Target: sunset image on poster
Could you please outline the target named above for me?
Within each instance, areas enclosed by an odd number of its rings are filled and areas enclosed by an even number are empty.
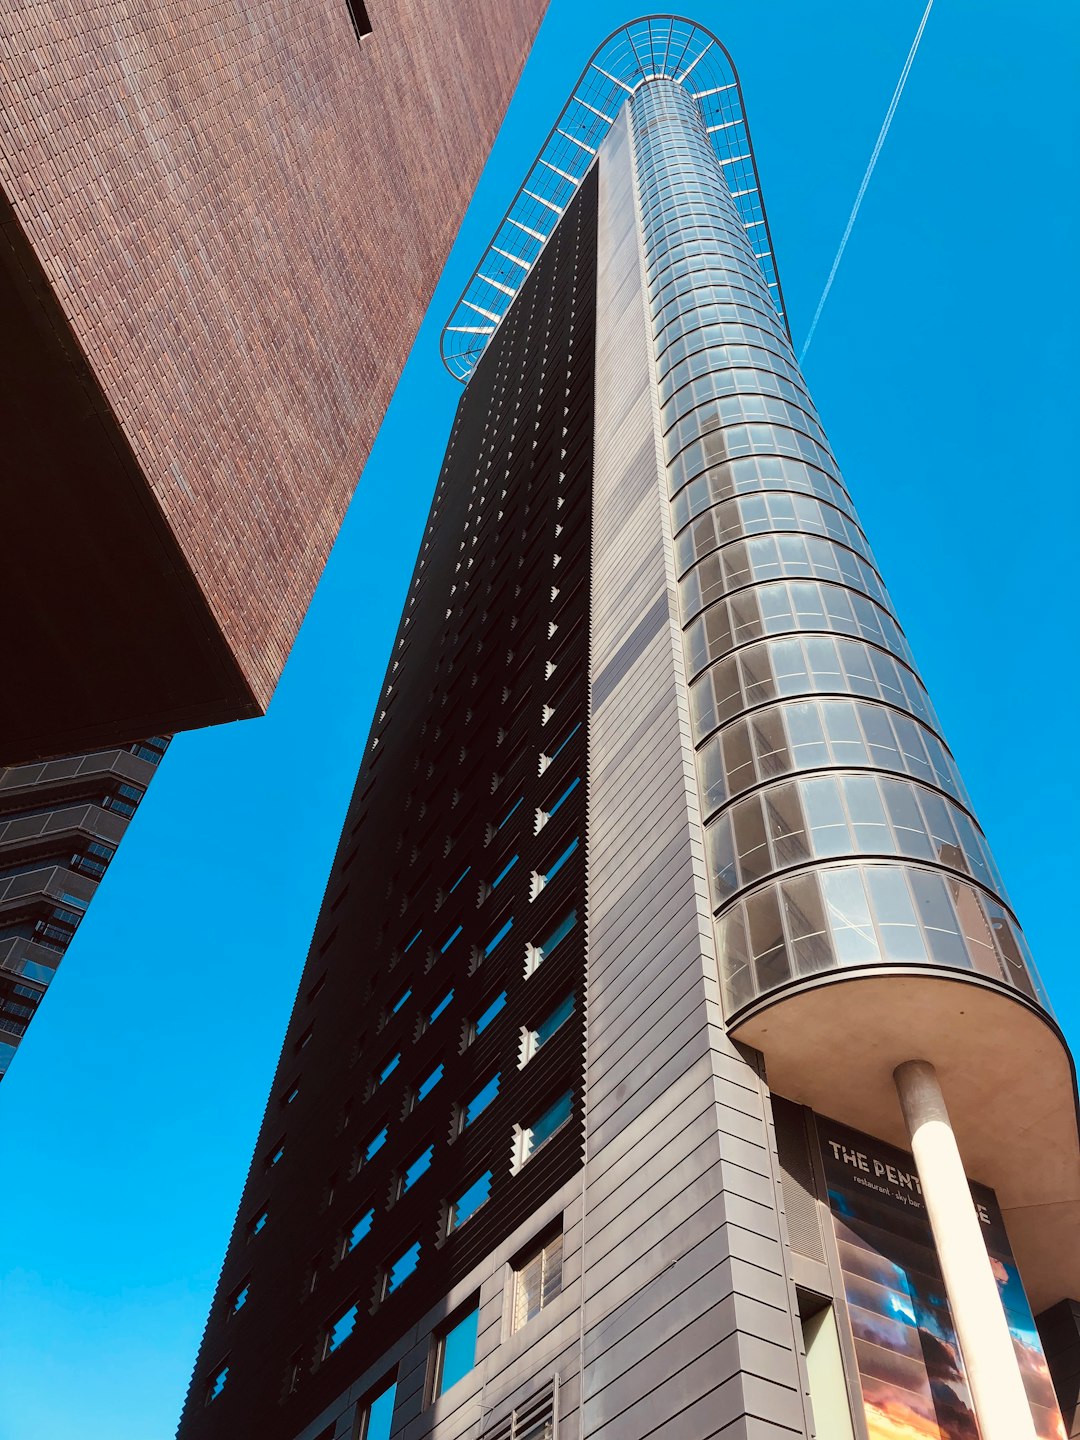
[[[979,1440],[979,1433],[914,1161],[911,1155],[832,1122],[822,1121],[821,1146],[870,1440]],[[1046,1362],[993,1191],[973,1184],[972,1193],[1002,1298],[1039,1440],[1067,1440]]]

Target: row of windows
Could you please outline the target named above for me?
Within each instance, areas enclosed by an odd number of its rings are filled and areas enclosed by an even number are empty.
[[[683,385],[661,409],[661,426],[665,434],[679,421],[711,399],[761,395],[770,396],[787,401],[809,415],[812,403],[804,388],[779,375],[773,367],[729,366],[701,375]],[[740,418],[739,413],[726,418],[725,423],[730,423],[730,418]],[[742,418],[759,418],[755,413]]]
[[[1003,892],[1002,882],[985,841],[969,816],[950,800],[914,782],[870,774],[825,774],[777,783],[736,803],[707,826],[706,843],[715,904],[719,907],[740,890],[778,871],[812,861],[847,855],[893,855],[936,862],[962,872],[999,894]]]
[[[910,712],[932,728],[939,728],[925,691],[914,671],[891,655],[860,642],[820,635],[774,639],[747,647],[713,665],[691,686],[691,708],[695,737],[700,741],[714,729],[744,711],[779,698],[820,694],[850,694],[883,701]]]
[[[1033,995],[1031,962],[1022,937],[1003,905],[957,877],[899,864],[824,867],[775,882],[729,907],[717,921],[717,939],[727,1016],[784,984],[839,968],[888,964],[930,964],[977,972]]]
[[[862,593],[819,581],[786,581],[760,585],[715,603],[687,626],[685,643],[690,674],[696,676],[713,661],[723,658],[739,647],[766,636],[801,631],[831,632],[856,637],[887,650],[911,664],[910,648],[891,613]]]
[[[670,489],[673,494],[705,471],[745,456],[766,457],[788,457],[805,462],[809,467],[833,475],[837,474],[834,460],[826,445],[820,443],[799,426],[788,430],[781,425],[745,424],[710,431],[694,440],[681,453],[668,455]]]
[[[680,575],[709,553],[738,539],[775,532],[790,531],[823,536],[854,551],[872,565],[873,559],[861,530],[848,516],[831,504],[809,495],[778,489],[721,500],[678,533],[675,540],[676,566]]]
[[[805,384],[794,362],[768,343],[767,337],[761,336],[758,343],[744,343],[732,338],[717,341],[709,347],[700,347],[668,371],[661,381],[660,390],[664,428],[689,406],[687,402],[669,418],[666,407],[681,397],[696,396],[695,401],[706,397],[708,392],[698,393],[691,387],[711,377],[728,376],[741,386],[745,382],[751,389],[762,382],[757,377],[764,375],[776,376],[793,388],[785,395],[801,404],[810,403]],[[715,394],[725,393],[721,390],[713,390]]]
[[[705,402],[667,432],[665,442],[671,455],[680,452],[692,441],[709,432],[746,423],[750,424],[761,423],[798,430],[824,447],[827,443],[823,430],[810,411],[776,398],[758,394],[742,394]]]
[[[863,701],[831,699],[786,703],[735,719],[703,744],[698,752],[698,771],[707,815],[754,786],[796,771],[830,767],[873,768],[903,773],[942,789],[967,809],[969,805],[954,762],[939,737],[905,714]]]
[[[723,549],[711,552],[694,566],[679,582],[684,624],[704,609],[735,591],[750,585],[767,583],[786,576],[814,578],[862,592],[884,608],[891,608],[880,578],[870,564],[845,547],[828,539],[793,532],[761,535],[750,539],[731,542]]]
[[[777,367],[790,377],[800,375],[789,346],[785,346],[775,330],[766,330],[748,322],[749,317],[741,323],[699,326],[669,343],[661,350],[658,341],[657,366],[661,402],[665,402],[682,385],[716,365],[733,363]]]
[[[510,1265],[510,1330],[514,1334],[535,1318],[561,1294],[563,1286],[563,1239],[561,1222],[516,1257]],[[470,1373],[476,1364],[479,1309],[478,1293],[463,1305],[432,1335],[426,1399],[429,1405]],[[377,1386],[372,1398],[362,1406],[360,1436],[389,1435],[394,1396],[393,1381]],[[316,1359],[321,1363],[339,1350],[354,1332],[360,1316],[359,1303],[352,1303],[329,1319],[322,1332]],[[415,1242],[384,1270],[383,1296],[400,1288],[415,1272],[419,1261],[420,1243]],[[473,1184],[451,1208],[462,1225],[486,1202],[490,1173]],[[227,1361],[216,1364],[204,1392],[207,1405],[218,1398],[228,1381],[230,1366]],[[299,1389],[304,1369],[303,1353],[294,1358],[286,1379],[286,1394]],[[251,1291],[247,1280],[231,1299],[232,1315],[242,1309]]]

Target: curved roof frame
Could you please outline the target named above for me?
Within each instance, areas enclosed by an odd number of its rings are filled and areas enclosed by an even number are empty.
[[[689,19],[669,14],[642,17],[616,30],[594,52],[457,303],[441,337],[441,356],[451,375],[466,382],[596,156],[602,142],[626,100],[645,82],[668,78],[683,86],[702,106],[708,130],[781,319],[787,319],[737,74],[729,53],[711,32]]]

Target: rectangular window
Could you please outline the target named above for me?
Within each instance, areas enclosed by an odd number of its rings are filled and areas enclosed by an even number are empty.
[[[285,1151],[285,1144],[283,1139],[265,1158],[264,1163],[265,1168],[269,1170],[275,1167],[283,1158]]]
[[[398,1066],[401,1058],[400,1053],[397,1053],[388,1060],[379,1072],[377,1083],[379,1085],[384,1084]]]
[[[533,1029],[525,1031],[523,1050],[523,1064],[532,1058],[537,1052],[571,1017],[575,1008],[575,997],[572,992],[562,1001]]]
[[[519,857],[516,853],[502,868],[490,885],[492,890],[498,887],[501,882],[518,862]]]
[[[854,1440],[854,1431],[837,1327],[832,1304],[823,1298],[799,1291],[799,1307],[811,1402],[818,1433],[829,1436],[831,1440]]]
[[[370,1162],[373,1158],[383,1147],[387,1141],[388,1133],[387,1127],[384,1126],[381,1130],[370,1139],[365,1150],[365,1163]]]
[[[227,1381],[230,1367],[226,1364],[216,1371],[208,1383],[206,1395],[206,1403],[209,1404],[221,1394]]]
[[[405,1170],[402,1175],[401,1186],[401,1193],[408,1191],[412,1186],[430,1167],[433,1156],[433,1146],[428,1146]]]
[[[529,1125],[520,1129],[518,1133],[517,1158],[516,1168],[520,1168],[571,1118],[573,1106],[573,1092],[569,1091],[561,1096]]]
[[[527,974],[531,974],[550,954],[554,949],[575,927],[577,920],[577,909],[571,909],[540,942],[532,944],[528,947],[527,962]]]
[[[440,953],[445,954],[455,940],[462,932],[463,927],[459,923],[452,931],[442,943],[440,946]]]
[[[447,894],[452,894],[458,887],[470,872],[471,867],[467,867],[459,876],[451,886]]]
[[[384,1290],[384,1297],[393,1293],[413,1274],[417,1267],[420,1253],[420,1242],[416,1241],[394,1261],[388,1267],[385,1275]]]
[[[466,1306],[435,1338],[435,1362],[432,1393],[433,1400],[445,1393],[449,1388],[468,1375],[475,1366],[479,1311],[479,1294],[466,1304]]]
[[[484,954],[485,958],[489,956],[510,931],[513,925],[513,916],[507,919],[487,942],[484,947]]]
[[[337,1350],[351,1334],[355,1328],[358,1312],[358,1306],[354,1304],[345,1311],[327,1326],[324,1339],[323,1356],[324,1358]]]
[[[522,1258],[515,1267],[513,1319],[513,1330],[517,1330],[533,1318],[562,1291],[562,1233],[548,1237]]]
[[[233,1315],[239,1312],[247,1302],[250,1292],[250,1276],[229,1296],[228,1307],[228,1314]]]
[[[542,877],[544,885],[549,883],[574,854],[578,847],[579,842],[576,837],[570,844],[556,859]]]
[[[499,994],[474,1022],[472,1029],[472,1038],[477,1038],[485,1031],[506,1004],[507,996],[505,991]]]
[[[448,1218],[448,1232],[457,1229],[469,1219],[485,1204],[489,1197],[492,1175],[492,1171],[487,1171],[475,1181],[450,1204]]]
[[[498,1093],[500,1080],[500,1076],[497,1072],[463,1108],[461,1129],[467,1128],[489,1105]]]
[[[355,1217],[347,1228],[343,1241],[342,1258],[350,1253],[356,1246],[370,1231],[373,1225],[374,1213],[373,1208],[369,1208],[361,1214]]]
[[[501,830],[511,818],[523,802],[523,796],[519,798],[498,824],[497,829]]]
[[[443,1065],[439,1064],[419,1085],[416,1092],[416,1103],[425,1099],[439,1082],[443,1075]]]
[[[447,1008],[453,1001],[455,992],[452,988],[435,1006],[432,1010],[429,1017],[429,1023],[433,1023]]]
[[[264,1209],[249,1222],[247,1229],[247,1233],[249,1239],[260,1233],[262,1229],[266,1226],[268,1218],[268,1211]]]
[[[361,1408],[360,1413],[357,1440],[389,1440],[391,1432],[396,1390],[396,1378],[387,1384]]]
[[[572,781],[554,802],[546,811],[546,817],[549,819],[555,815],[559,809],[574,791],[580,783],[580,777],[575,777]]]
[[[407,988],[391,1006],[391,1014],[397,1014],[407,1002],[412,994],[411,988]]]

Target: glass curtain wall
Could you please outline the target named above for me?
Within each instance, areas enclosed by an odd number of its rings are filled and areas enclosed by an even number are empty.
[[[755,230],[743,225],[698,104],[675,82],[644,84],[629,102],[691,706],[726,1010],[729,1018],[780,987],[844,966],[936,966],[973,971],[1046,1003],[997,871],[931,707],[755,255]]]

